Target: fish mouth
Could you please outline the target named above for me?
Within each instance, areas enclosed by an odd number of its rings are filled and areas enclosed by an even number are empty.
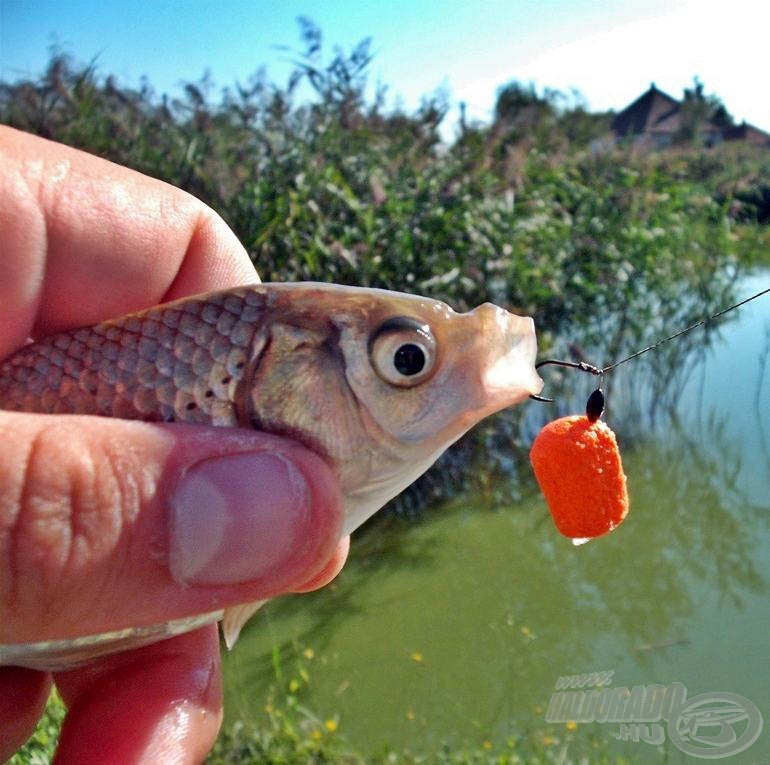
[[[516,320],[517,326],[514,336],[518,338],[510,348],[488,367],[484,375],[484,382],[490,394],[495,395],[498,391],[504,395],[515,395],[514,404],[530,395],[539,393],[543,387],[543,381],[536,372],[535,365],[537,345],[534,322],[530,317],[519,317],[509,314],[509,317]]]
[[[489,360],[481,372],[481,383],[484,393],[485,408],[491,413],[520,402],[542,390],[544,382],[536,372],[537,340],[533,318],[518,316],[488,303],[474,310],[482,324],[482,341],[491,349],[500,349],[497,353],[490,354]]]

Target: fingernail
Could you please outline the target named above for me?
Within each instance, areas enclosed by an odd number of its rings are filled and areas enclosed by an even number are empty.
[[[295,555],[310,514],[310,490],[301,472],[283,456],[272,453],[246,453],[208,459],[191,467],[181,479],[173,498],[170,549],[170,567],[172,575],[177,581],[198,585],[226,585],[256,580],[278,569]]]

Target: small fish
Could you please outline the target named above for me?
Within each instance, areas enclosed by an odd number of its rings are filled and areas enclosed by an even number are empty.
[[[673,638],[654,643],[643,643],[636,646],[636,651],[643,653],[653,652],[671,647],[689,645],[691,640],[684,638]]]
[[[533,319],[514,315],[489,303],[461,315],[440,301],[388,291],[315,283],[250,285],[187,298],[93,326],[62,333],[26,346],[0,364],[0,409],[32,412],[89,414],[149,421],[178,422],[249,428],[290,436],[324,456],[334,468],[342,486],[345,506],[344,535],[349,533],[424,472],[444,450],[481,419],[541,391],[542,383],[535,370],[536,340]],[[0,662],[50,669],[75,665],[99,655],[159,640],[221,618],[219,612],[157,625],[68,640],[0,647]],[[224,612],[223,632],[231,645],[244,622],[261,604],[247,604]]]

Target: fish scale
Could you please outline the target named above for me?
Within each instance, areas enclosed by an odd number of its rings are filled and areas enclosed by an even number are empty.
[[[8,410],[89,414],[155,421],[172,421],[202,424],[237,424],[233,408],[235,389],[243,376],[258,314],[264,305],[264,297],[255,289],[242,289],[186,300],[86,328],[60,333],[23,348],[0,366],[0,406]]]

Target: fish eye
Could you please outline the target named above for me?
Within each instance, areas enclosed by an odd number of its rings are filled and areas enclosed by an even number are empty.
[[[409,317],[396,317],[388,320],[382,324],[373,336],[369,346],[369,352],[372,365],[379,377],[389,384],[401,387],[412,387],[420,384],[430,377],[434,369],[436,358],[436,343],[428,325]]]

